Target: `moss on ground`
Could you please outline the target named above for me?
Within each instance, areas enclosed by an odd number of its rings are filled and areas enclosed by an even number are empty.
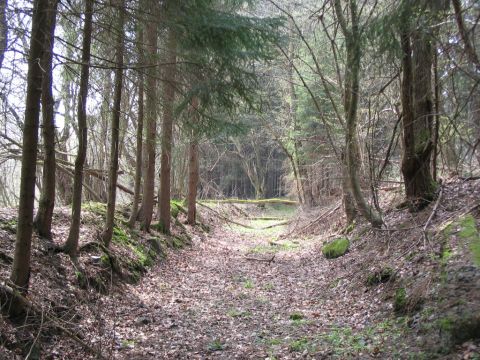
[[[17,228],[17,219],[12,219],[8,220],[4,219],[0,219],[0,229],[7,231],[13,234],[16,234]]]
[[[387,266],[375,272],[368,275],[366,282],[367,285],[372,286],[377,285],[381,283],[385,283],[389,281],[393,278],[394,274],[394,270],[390,267]]]
[[[393,305],[394,311],[398,314],[403,314],[407,312],[407,304],[408,306],[406,289],[402,287],[403,288],[398,288],[395,293]]]
[[[328,259],[332,259],[337,258],[344,255],[348,250],[350,243],[350,242],[347,238],[343,237],[334,240],[327,244],[323,246],[322,251],[323,255]]]
[[[257,245],[253,247],[248,251],[251,253],[255,253],[259,254],[266,253],[273,253],[293,251],[299,249],[300,245],[297,243],[286,240],[285,241],[279,242],[270,242],[269,244],[261,245]]]
[[[176,219],[180,213],[182,213],[186,214],[187,212],[184,206],[184,205],[183,201],[177,200],[171,200],[171,205],[170,203],[171,211],[171,216]]]
[[[451,236],[455,235],[467,244],[471,252],[473,261],[476,266],[480,266],[480,233],[475,218],[471,214],[467,214],[450,223],[444,228],[443,232],[447,240],[445,247],[446,250],[443,251],[441,261],[446,262],[452,255],[448,247],[448,240]]]

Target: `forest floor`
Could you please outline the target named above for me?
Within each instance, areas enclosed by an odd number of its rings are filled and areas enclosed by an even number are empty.
[[[169,253],[165,260],[154,263],[136,284],[117,283],[108,296],[85,290],[67,290],[77,297],[76,312],[78,319],[70,318],[87,336],[89,342],[107,358],[132,359],[375,359],[479,359],[480,309],[480,238],[478,229],[480,181],[455,180],[443,186],[440,200],[417,215],[389,206],[385,214],[388,229],[374,230],[362,222],[349,230],[350,250],[338,259],[325,259],[321,250],[325,242],[337,237],[343,229],[340,204],[295,214],[286,206],[259,207],[244,205],[229,210],[214,208],[229,213],[230,219],[249,227],[217,220],[210,233],[192,232],[191,245]],[[39,359],[86,359],[90,354],[60,334],[46,334]],[[5,333],[0,340],[9,344],[5,359],[19,353],[15,348],[19,330],[2,318]],[[43,296],[58,299],[67,296],[52,289]],[[392,193],[388,199],[391,204],[398,202],[402,195]],[[29,335],[38,340],[41,328]]]

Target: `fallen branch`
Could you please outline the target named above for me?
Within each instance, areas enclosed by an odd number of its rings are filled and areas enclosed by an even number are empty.
[[[248,217],[249,220],[254,220],[252,221],[261,220],[271,221],[278,220],[282,220],[285,218],[279,217]]]
[[[264,230],[273,228],[279,226],[287,225],[291,222],[289,220],[285,220],[287,221],[284,221],[270,225],[263,227],[257,229],[259,230]]]
[[[320,220],[334,212],[340,207],[341,203],[340,201],[334,208],[326,210],[326,211],[321,214],[306,226],[302,229],[302,232],[304,232],[312,226],[320,221]]]
[[[207,200],[202,200],[202,202],[213,203],[220,203],[243,204],[255,204],[259,205],[266,204],[275,204],[294,205],[298,205],[298,202],[296,201],[284,199],[261,199],[257,200],[249,199],[224,199],[214,200],[209,199]]]
[[[267,259],[263,258],[250,257],[246,255],[244,256],[246,260],[255,261],[263,262],[267,262],[270,265],[274,260],[276,255],[274,254],[271,258]]]
[[[197,204],[203,207],[204,207],[214,213],[219,217],[224,220],[230,223],[232,223],[236,225],[251,229],[255,229],[253,227],[248,225],[237,222],[228,218],[217,211],[206,205],[202,203],[198,202],[197,203]]]

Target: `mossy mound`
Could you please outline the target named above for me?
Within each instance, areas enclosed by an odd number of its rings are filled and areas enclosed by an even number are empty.
[[[394,274],[394,270],[390,267],[385,267],[372,273],[368,275],[366,280],[366,284],[370,286],[379,285],[377,284],[385,283],[389,281],[393,278]]]
[[[454,345],[458,345],[472,339],[476,339],[480,338],[480,314],[476,314],[468,312],[465,313],[447,316],[441,318],[436,321],[436,327],[442,333],[442,337],[446,339],[450,346]]]
[[[17,228],[17,219],[15,218],[11,219],[0,219],[0,229],[4,230],[12,234],[16,234]]]
[[[323,255],[328,259],[332,259],[337,258],[344,255],[348,250],[350,245],[350,241],[347,238],[343,237],[342,238],[338,238],[323,246],[322,251]]]
[[[401,287],[396,290],[393,300],[393,309],[396,315],[404,315],[413,314],[420,310],[425,300],[418,288],[411,289],[407,291],[407,288]]]
[[[186,214],[187,212],[185,208],[184,207],[182,202],[177,200],[171,200],[170,206],[171,210],[171,215],[174,219],[178,219],[177,218],[180,213]]]

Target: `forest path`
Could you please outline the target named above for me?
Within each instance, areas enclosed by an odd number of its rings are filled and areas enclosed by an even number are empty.
[[[152,269],[138,285],[130,287],[123,293],[113,296],[108,307],[113,311],[108,328],[115,328],[116,344],[113,350],[115,358],[142,359],[272,359],[304,358],[314,354],[313,358],[321,358],[321,350],[312,342],[327,331],[338,301],[333,295],[327,300],[327,293],[333,280],[328,272],[328,263],[320,256],[318,248],[312,240],[278,240],[278,235],[284,230],[281,226],[263,230],[242,228],[234,225],[217,228],[203,240],[196,238],[192,247],[170,254],[167,260]],[[257,220],[255,227],[264,227],[268,220]],[[275,255],[274,261],[269,262],[254,259],[270,259]],[[347,320],[336,319],[340,324]]]

